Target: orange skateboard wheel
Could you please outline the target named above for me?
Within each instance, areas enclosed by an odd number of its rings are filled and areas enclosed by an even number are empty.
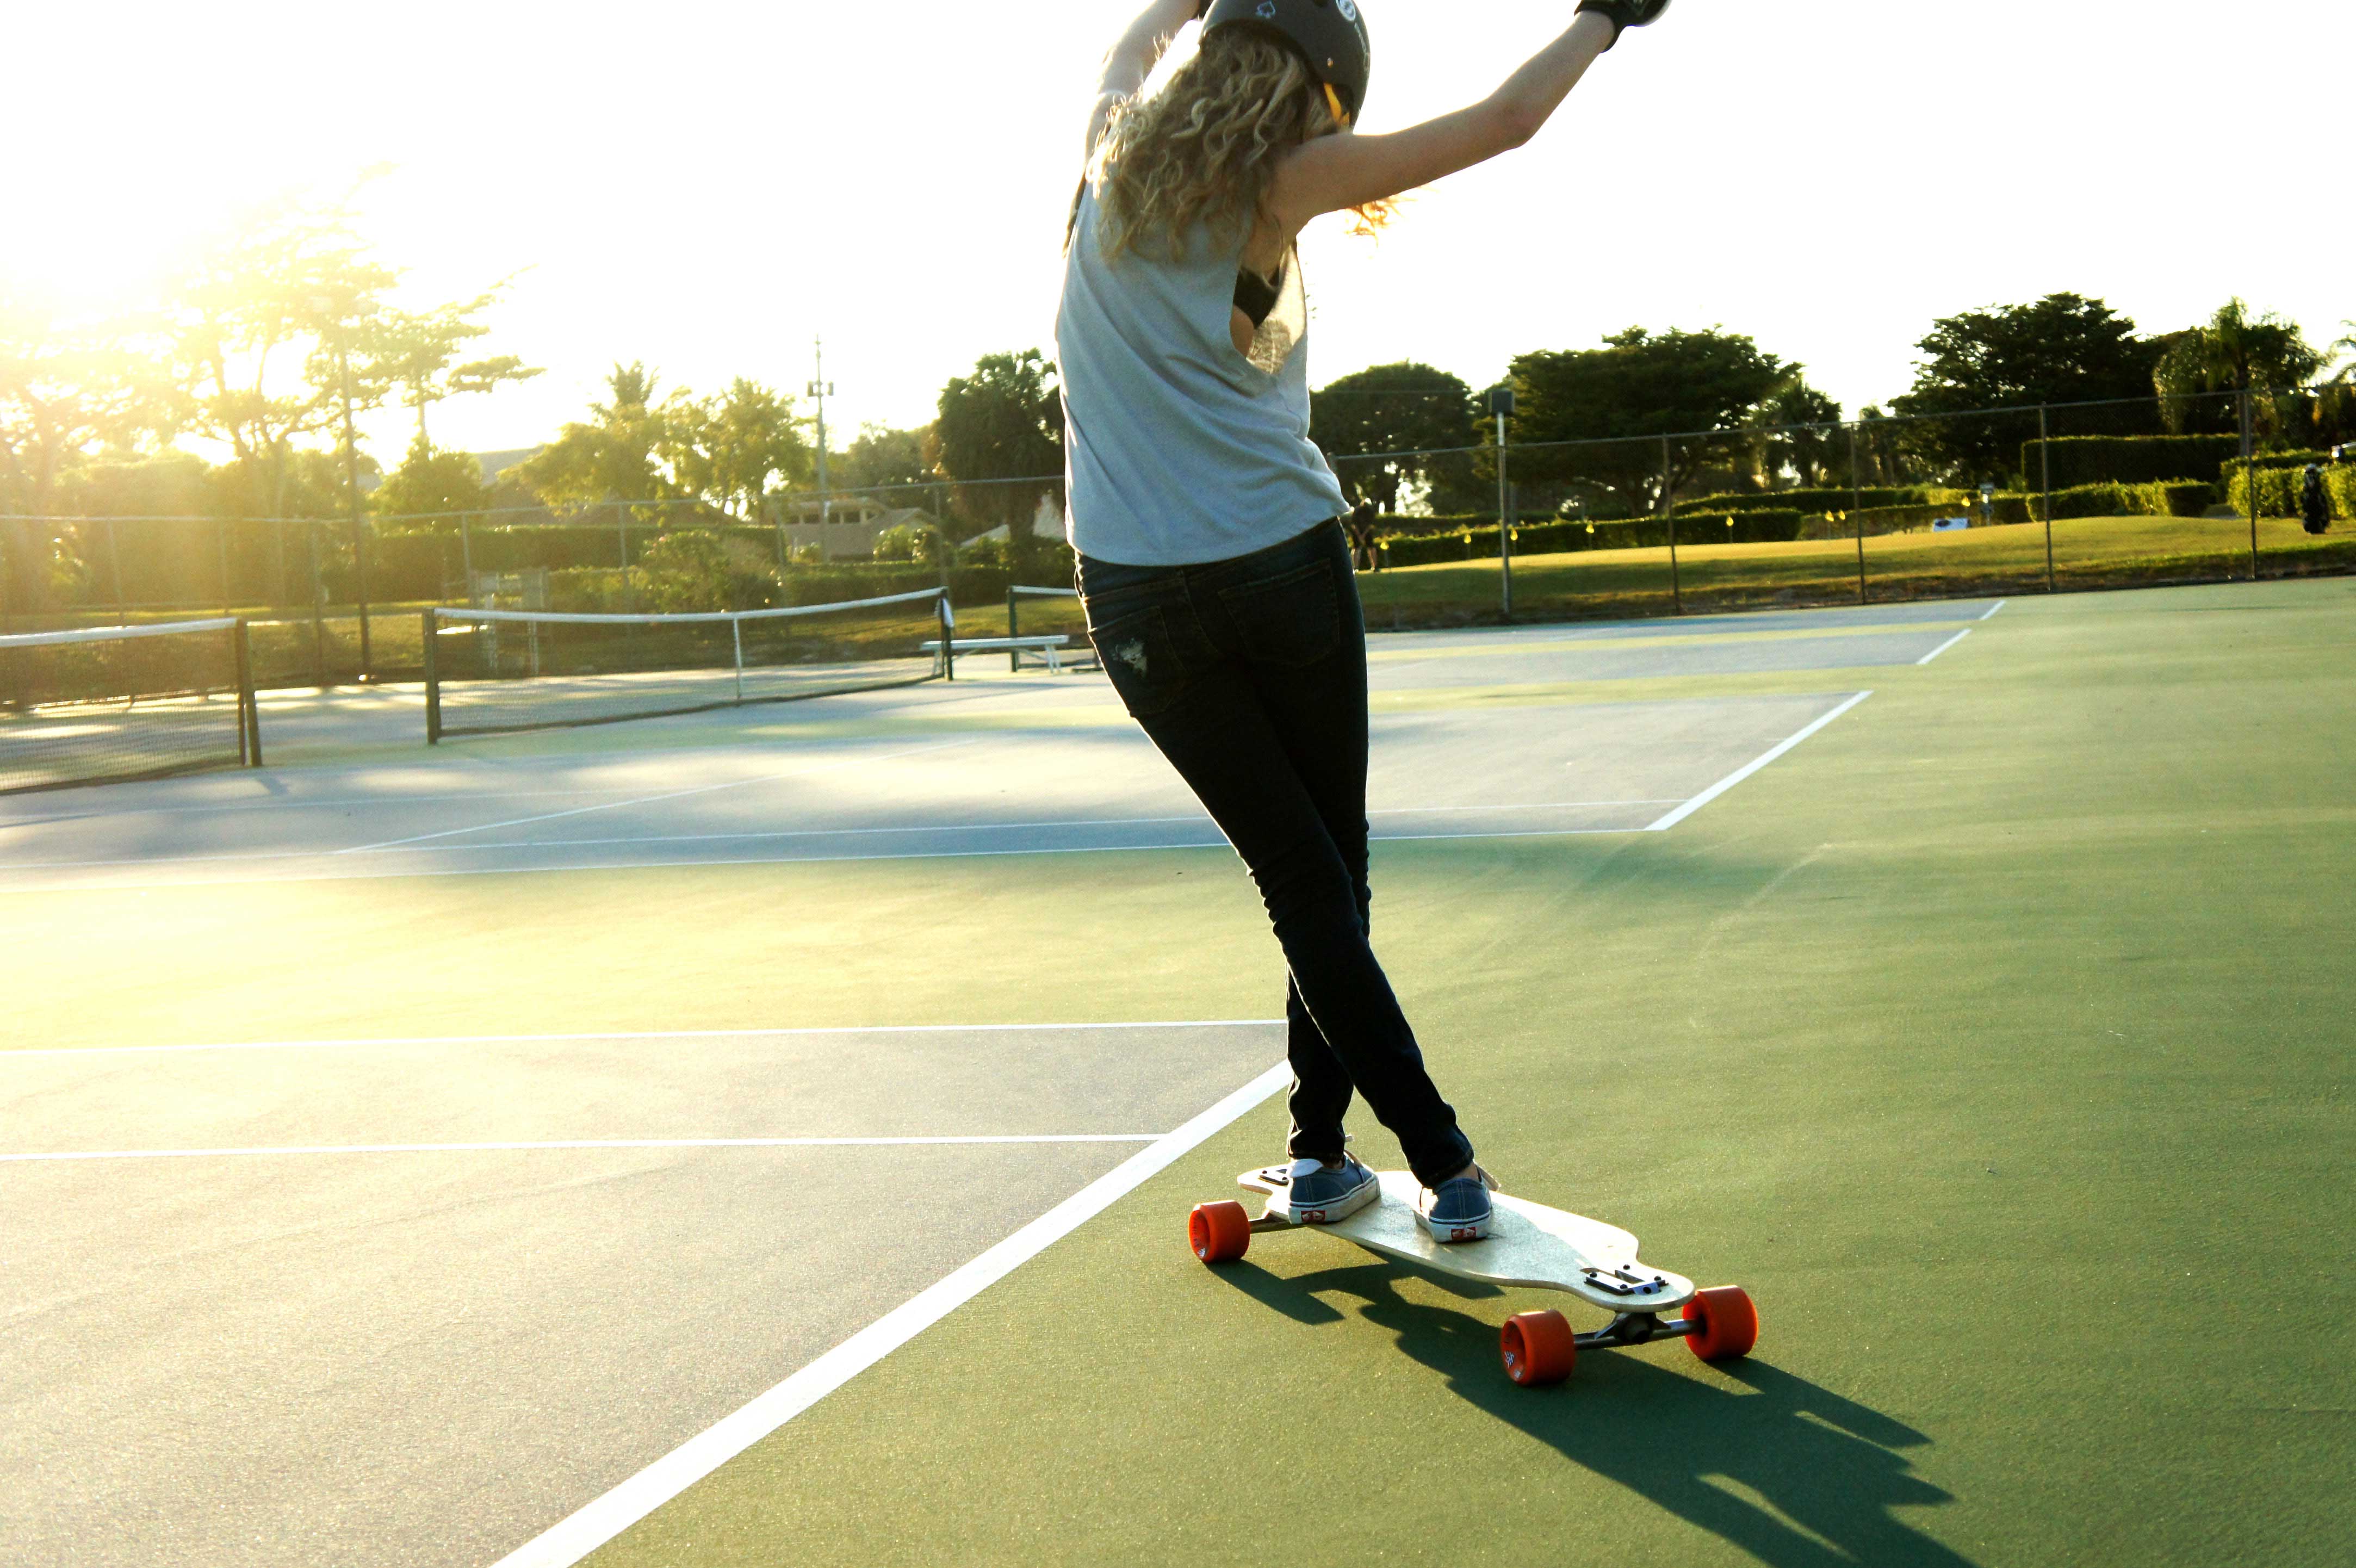
[[[1756,1345],[1759,1325],[1755,1305],[1739,1285],[1700,1289],[1682,1310],[1682,1318],[1697,1326],[1685,1338],[1693,1354],[1708,1362],[1743,1357]]]
[[[1242,1203],[1230,1200],[1196,1205],[1189,1215],[1189,1242],[1196,1256],[1206,1264],[1235,1261],[1246,1256],[1251,1234],[1251,1220]]]
[[[1560,1382],[1573,1374],[1578,1348],[1573,1331],[1560,1312],[1547,1310],[1517,1314],[1504,1324],[1500,1337],[1501,1356],[1508,1376],[1521,1386],[1535,1387]]]

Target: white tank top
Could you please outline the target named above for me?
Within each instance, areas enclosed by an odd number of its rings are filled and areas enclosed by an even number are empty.
[[[1307,311],[1297,257],[1290,263],[1280,298],[1247,355],[1237,352],[1230,326],[1243,241],[1223,245],[1197,225],[1176,263],[1132,251],[1108,261],[1100,245],[1101,209],[1091,188],[1082,193],[1068,254],[1055,337],[1066,430],[1067,532],[1074,549],[1095,559],[1137,565],[1183,565],[1226,559],[1276,544],[1347,510],[1340,485],[1308,434]]]

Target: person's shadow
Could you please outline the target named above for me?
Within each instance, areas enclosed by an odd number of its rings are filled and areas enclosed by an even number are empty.
[[[1527,1390],[1512,1383],[1502,1369],[1494,1327],[1462,1312],[1403,1301],[1396,1283],[1411,1273],[1464,1300],[1496,1297],[1498,1289],[1399,1263],[1369,1262],[1284,1279],[1243,1261],[1215,1272],[1247,1294],[1305,1324],[1339,1323],[1346,1315],[1323,1297],[1344,1294],[1365,1303],[1357,1315],[1395,1333],[1399,1349],[1446,1377],[1451,1391],[1485,1412],[1550,1445],[1569,1459],[1778,1568],[1820,1568],[1865,1563],[1882,1568],[1970,1568],[1970,1560],[1908,1526],[1893,1509],[1951,1501],[1949,1494],[1914,1476],[1901,1451],[1929,1444],[1924,1434],[1754,1358],[1720,1364],[1697,1377],[1667,1369],[1666,1356],[1689,1357],[1679,1344],[1582,1355],[1571,1381],[1558,1390]],[[1601,1326],[1582,1313],[1576,1326]]]

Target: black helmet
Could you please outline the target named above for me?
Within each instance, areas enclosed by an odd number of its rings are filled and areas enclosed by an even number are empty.
[[[1363,105],[1370,73],[1370,47],[1366,27],[1358,0],[1212,0],[1203,18],[1204,38],[1227,26],[1250,26],[1281,38],[1298,52],[1328,92],[1344,124],[1355,123]]]

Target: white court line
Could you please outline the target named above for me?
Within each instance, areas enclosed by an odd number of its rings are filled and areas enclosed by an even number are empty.
[[[395,1144],[229,1147],[151,1150],[0,1153],[0,1163],[40,1163],[262,1156],[555,1151],[571,1150],[751,1149],[1152,1143],[1160,1133],[1084,1134],[1000,1135],[571,1140]]]
[[[1916,661],[1919,666],[1927,665],[1942,654],[1970,635],[1972,628],[1965,628]]]
[[[406,796],[398,794],[316,799],[276,798],[259,800],[200,805],[164,804],[122,806],[35,817],[0,818],[0,831],[15,828],[128,817],[232,814],[316,809],[376,808],[492,801],[500,800],[619,794],[644,786],[630,784],[557,789],[499,791],[463,794]]]
[[[1188,815],[1134,819],[1083,819],[1004,822],[953,823],[912,826],[760,831],[686,834],[627,835],[582,840],[495,841],[488,843],[403,849],[402,853],[417,854],[616,846],[648,843],[762,841],[1073,829],[1109,829],[1187,823],[1216,828],[1206,812]],[[1677,799],[1558,802],[1513,805],[1401,808],[1367,811],[1368,818],[1577,810],[1678,803]],[[1529,836],[1519,832],[1487,834],[1407,835],[1372,834],[1382,842],[1409,837]]]
[[[822,773],[858,763],[890,760],[975,743],[980,736],[937,742],[876,755],[863,753],[782,772],[530,817],[444,831],[337,851],[340,854],[387,849],[434,840],[685,798],[707,793]]]
[[[328,1038],[320,1039],[38,1048],[0,1052],[0,1064],[19,1058],[269,1050],[562,1044],[600,1041],[638,1042],[701,1039],[745,1039],[809,1037],[846,1035],[901,1035],[1076,1032],[1093,1030],[1158,1030],[1284,1026],[1285,1018],[1261,1019],[1079,1023],[958,1024],[925,1026],[859,1026],[616,1032],[613,1031]]]
[[[1644,831],[1664,832],[1782,757],[1874,694],[1869,691],[1855,694],[1770,750],[1649,825]]]
[[[503,1558],[493,1568],[568,1568],[810,1407],[1267,1100],[1290,1080],[1290,1065],[1281,1062],[903,1305],[835,1347],[737,1411]]]
[[[1190,842],[957,851],[929,850],[823,855],[779,855],[591,863],[545,865],[445,866],[390,871],[360,871],[257,878],[189,878],[163,881],[114,880],[13,886],[0,881],[0,896],[10,896],[252,886],[292,886],[336,880],[401,879],[426,877],[616,873],[651,870],[883,863],[925,860],[954,860],[1109,854],[1136,854],[1230,849],[1223,836]],[[1465,839],[1580,836],[1661,831],[1656,825],[1640,828],[1544,830],[1536,832],[1477,832],[1441,835],[1372,834],[1370,843],[1414,842],[1430,837]],[[295,858],[327,859],[330,855],[316,854]]]
[[[1186,815],[1127,819],[1087,819],[671,834],[624,835],[578,840],[530,840],[419,846],[404,843],[366,847],[377,853],[440,854],[626,845],[644,843],[755,841],[1087,828],[1108,829],[1185,823],[1215,827],[1207,814],[1197,812]],[[213,855],[153,856],[70,862],[0,862],[0,873],[146,866],[198,865],[281,860],[328,860],[350,852],[321,849]],[[1682,797],[1484,806],[1438,806],[1369,810],[1368,818],[1594,809],[1678,803]],[[776,863],[801,864],[789,857]]]
[[[1990,619],[2008,604],[2009,600],[1999,600],[1987,611],[1982,616],[1977,618],[1983,622]]]

